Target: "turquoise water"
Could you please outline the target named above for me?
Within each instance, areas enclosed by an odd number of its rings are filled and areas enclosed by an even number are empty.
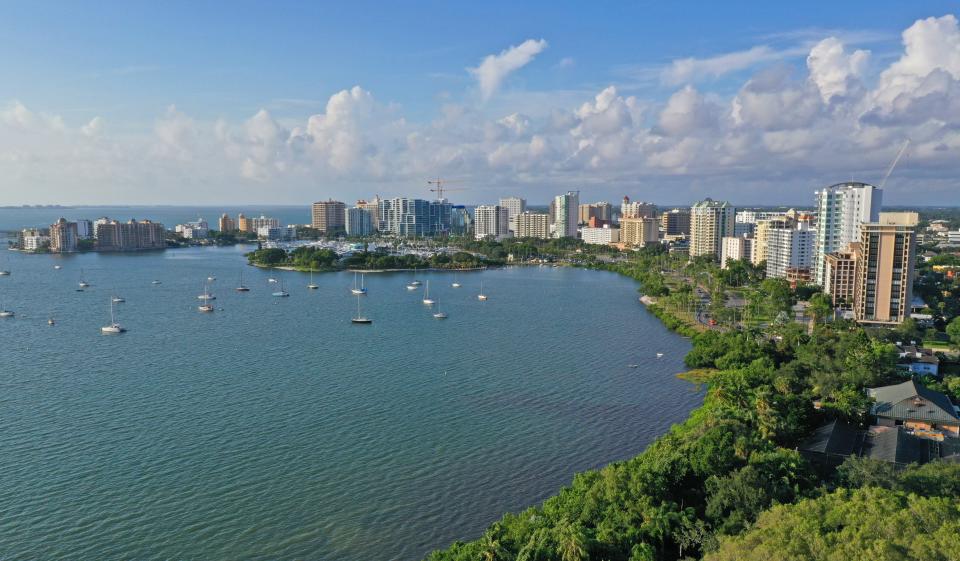
[[[319,290],[308,292],[306,274],[266,272],[243,266],[242,248],[186,248],[156,253],[9,257],[10,277],[0,277],[0,298],[18,317],[0,321],[0,556],[5,560],[67,559],[88,560],[413,560],[456,539],[475,538],[505,511],[522,509],[556,492],[574,473],[634,455],[700,403],[702,395],[675,378],[689,345],[641,309],[633,281],[613,274],[564,268],[512,268],[458,275],[463,288],[453,289],[449,273],[421,273],[450,319],[437,321],[420,301],[423,294],[404,290],[409,274],[368,275],[364,312],[375,320],[371,327],[350,324],[357,300],[349,295],[350,273],[315,275]],[[112,291],[128,299],[116,307],[127,334],[102,336]],[[211,273],[218,311],[210,315],[197,312],[200,283]],[[273,299],[267,277],[281,274],[292,296]],[[251,293],[234,293],[241,268]],[[92,288],[76,293],[81,267]],[[482,278],[488,302],[475,299]]]

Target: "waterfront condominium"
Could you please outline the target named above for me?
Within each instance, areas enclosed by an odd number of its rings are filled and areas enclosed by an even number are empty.
[[[579,215],[579,191],[569,191],[565,194],[556,196],[551,206],[552,210],[553,226],[553,237],[557,238],[572,237],[577,237],[577,230]]]
[[[149,249],[160,249],[166,247],[165,236],[165,231],[162,224],[144,220],[140,221],[132,220],[125,223],[103,218],[97,221],[96,233],[97,237],[97,249],[105,251],[131,251]]]
[[[585,227],[581,228],[581,238],[585,244],[594,245],[605,245],[620,243],[620,228],[612,227],[608,224],[606,224],[601,227]]]
[[[861,223],[877,221],[882,201],[882,190],[866,183],[850,182],[832,185],[816,192],[816,222],[817,236],[814,257],[814,279],[817,284],[823,286],[825,259],[827,254],[842,250],[850,243],[859,240],[859,228]]]
[[[474,217],[474,226],[475,238],[479,240],[490,238],[497,240],[501,240],[510,236],[509,221],[509,212],[507,208],[499,205],[481,205],[475,208]]]
[[[537,213],[526,211],[516,217],[516,224],[515,237],[522,238],[528,238],[547,239],[550,235],[550,216],[543,213]]]
[[[371,211],[366,208],[357,206],[346,210],[345,230],[347,235],[352,236],[367,236],[373,233],[373,224]]]
[[[344,203],[340,201],[329,200],[327,201],[315,202],[312,206],[312,217],[311,226],[325,235],[333,235],[341,233],[345,230],[345,221],[346,207]]]
[[[50,226],[50,251],[56,253],[64,253],[76,251],[78,237],[77,224],[73,222],[69,222],[64,218],[60,217],[55,223]]]
[[[690,211],[691,220],[689,253],[690,257],[713,255],[719,260],[722,252],[722,238],[733,235],[735,228],[735,208],[729,203],[725,201],[715,201],[708,198],[694,204]]]
[[[877,221],[860,224],[859,252],[856,259],[856,277],[854,299],[854,313],[856,321],[867,324],[894,325],[903,322],[911,313],[913,273],[915,267],[917,212],[900,212],[896,213],[880,213]]]
[[[813,252],[816,233],[812,227],[809,219],[795,221],[792,227],[770,230],[767,235],[766,248],[766,275],[770,278],[784,278],[797,282],[809,282],[812,276],[811,271],[813,264]]]
[[[526,211],[526,200],[520,197],[512,196],[513,197],[500,198],[498,206],[506,208],[508,210],[509,222],[509,229],[515,232],[516,228],[516,217]]]

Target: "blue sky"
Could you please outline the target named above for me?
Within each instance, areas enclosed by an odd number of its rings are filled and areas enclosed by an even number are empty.
[[[940,51],[932,60],[898,62],[908,54],[902,34],[921,20],[955,16],[958,2],[604,2],[345,3],[241,2],[29,2],[5,4],[0,33],[0,169],[8,178],[0,192],[9,202],[150,203],[216,202],[231,198],[244,203],[297,203],[328,196],[350,199],[378,192],[419,194],[423,177],[439,174],[455,176],[477,186],[467,202],[482,202],[513,191],[535,200],[576,185],[598,200],[625,193],[671,205],[710,195],[744,203],[804,203],[819,183],[879,173],[907,136],[917,144],[916,153],[905,158],[901,193],[889,189],[889,202],[935,204],[958,189],[954,170],[943,162],[957,147],[950,114],[960,72],[954,65],[956,19],[919,26],[914,40]],[[921,82],[942,100],[934,106],[904,99],[897,76],[908,74],[915,90]],[[816,138],[837,140],[839,119],[848,119],[850,141],[823,153]],[[808,62],[812,48],[832,37],[829,60],[816,72]],[[491,56],[489,83],[475,69]],[[802,107],[792,122],[770,117]],[[821,106],[802,109],[816,96]],[[948,82],[932,84],[941,73]]]

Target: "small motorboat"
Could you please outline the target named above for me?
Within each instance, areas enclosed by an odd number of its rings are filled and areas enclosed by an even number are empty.
[[[161,281],[157,280],[153,280],[150,284],[157,285],[161,284]]]
[[[55,325],[55,321],[53,317],[50,317],[47,322],[49,324],[47,325],[53,326]]]
[[[664,355],[664,353],[659,352],[655,354],[658,359],[663,357]]]
[[[54,268],[55,270],[59,270],[63,267],[60,265],[55,265]]]
[[[640,366],[637,364],[628,364],[627,367],[630,368],[637,368]]]
[[[14,311],[0,309],[0,318],[7,318],[14,317],[15,315]]]
[[[123,303],[125,302],[125,298],[118,296],[115,296],[111,298],[114,303]]]

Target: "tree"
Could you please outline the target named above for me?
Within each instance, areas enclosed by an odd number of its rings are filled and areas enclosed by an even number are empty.
[[[809,310],[813,316],[815,324],[816,323],[832,314],[834,309],[831,297],[828,295],[821,292],[812,296],[809,301],[810,305]]]
[[[587,541],[587,537],[582,526],[578,523],[572,523],[568,520],[563,520],[556,528],[557,553],[560,557],[561,561],[584,561],[588,559]]]
[[[960,350],[960,316],[958,316],[949,323],[946,328],[946,332],[951,342],[951,346],[956,350]]]

